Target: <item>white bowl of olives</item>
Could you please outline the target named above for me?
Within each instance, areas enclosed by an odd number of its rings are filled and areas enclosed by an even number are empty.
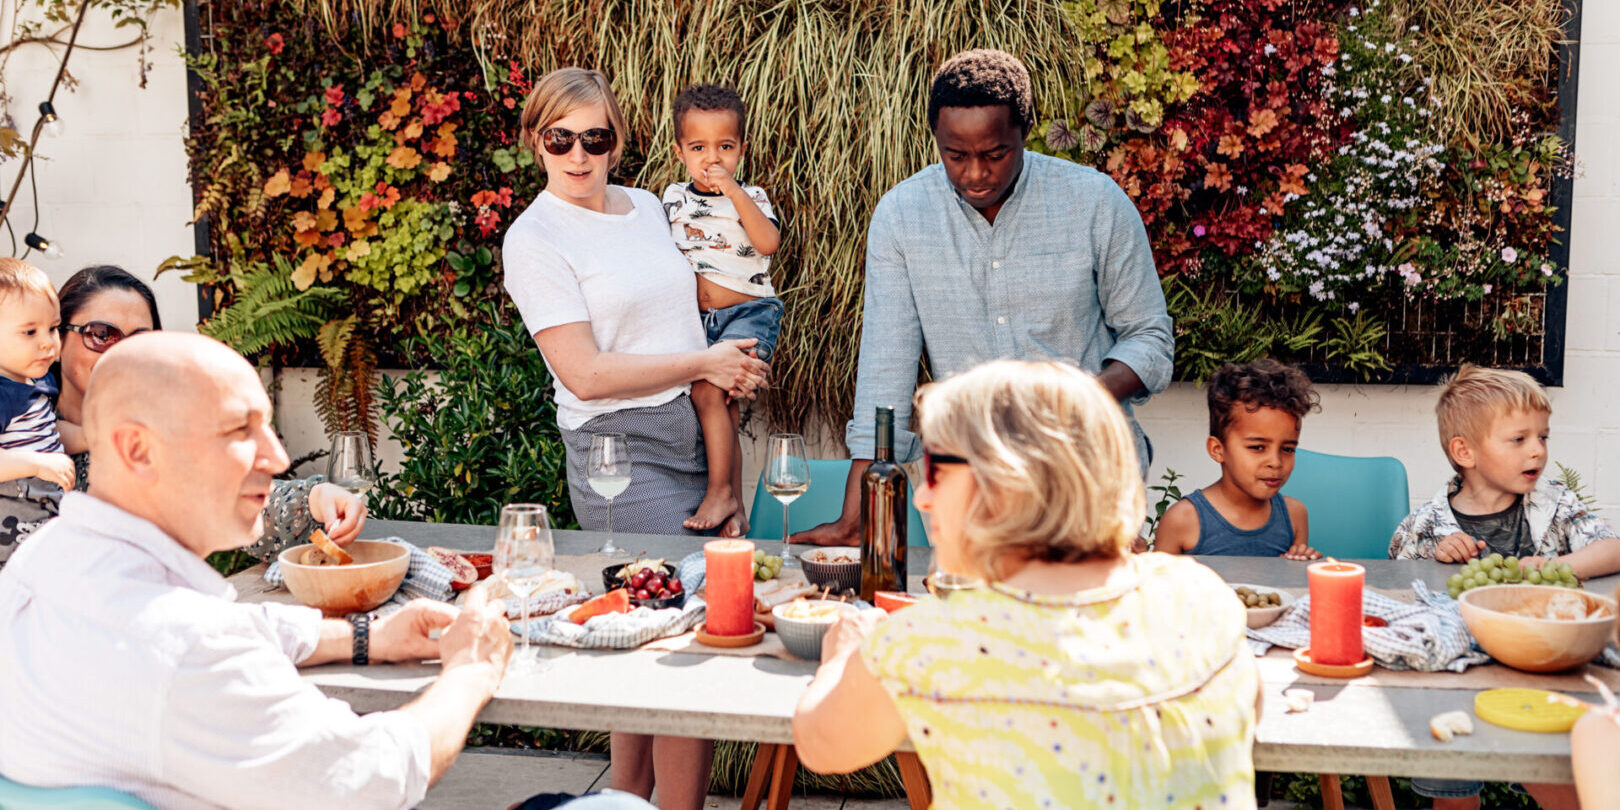
[[[1245,606],[1247,614],[1247,628],[1259,628],[1272,624],[1294,603],[1295,598],[1288,593],[1262,586],[1238,583],[1229,584]]]

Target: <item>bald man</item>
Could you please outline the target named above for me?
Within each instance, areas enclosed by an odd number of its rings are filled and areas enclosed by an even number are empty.
[[[294,605],[236,603],[234,590],[203,560],[209,553],[247,546],[258,537],[273,475],[287,468],[288,458],[272,430],[270,403],[252,366],[223,344],[197,335],[155,331],[126,339],[108,351],[90,377],[84,425],[93,458],[88,493],[68,493],[58,518],[38,531],[0,575],[0,776],[36,786],[104,785],[129,792],[159,807],[406,808],[414,805],[455,760],[475,715],[496,689],[511,651],[511,634],[501,609],[476,592],[462,610],[422,599],[369,627],[370,661],[443,659],[442,675],[403,709],[360,716],[301,680],[295,667],[350,660],[356,651],[352,624]]]

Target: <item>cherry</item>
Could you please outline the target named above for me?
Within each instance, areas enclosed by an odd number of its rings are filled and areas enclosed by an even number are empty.
[[[682,592],[683,588],[681,581],[678,579],[671,579],[668,585],[668,589],[671,594],[678,594]]]
[[[647,600],[653,598],[651,593],[646,588],[642,588],[635,591],[633,595],[640,600]]]

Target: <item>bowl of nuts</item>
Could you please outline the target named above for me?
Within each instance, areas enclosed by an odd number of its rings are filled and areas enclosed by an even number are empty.
[[[1264,627],[1273,623],[1295,602],[1294,597],[1284,592],[1261,586],[1237,583],[1230,583],[1231,587],[1247,609],[1247,627],[1252,628]]]

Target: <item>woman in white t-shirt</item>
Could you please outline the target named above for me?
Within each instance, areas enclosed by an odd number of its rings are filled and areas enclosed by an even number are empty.
[[[696,307],[695,276],[671,239],[659,199],[647,191],[608,184],[608,176],[622,155],[623,116],[604,74],[593,70],[562,68],[543,77],[525,102],[520,140],[538,156],[546,174],[546,190],[513,222],[504,239],[505,284],[555,379],[555,400],[566,451],[572,505],[584,529],[605,529],[605,501],[586,484],[585,464],[592,433],[625,433],[634,465],[630,487],[614,499],[614,528],[628,532],[687,534],[681,524],[700,504],[707,486],[706,462],[698,420],[688,395],[689,383],[702,379],[746,399],[766,384],[768,366],[744,352],[754,341],[724,341],[708,347]],[[614,733],[612,741],[613,788],[649,797],[656,779],[662,808],[699,808],[707,792],[711,741]]]

